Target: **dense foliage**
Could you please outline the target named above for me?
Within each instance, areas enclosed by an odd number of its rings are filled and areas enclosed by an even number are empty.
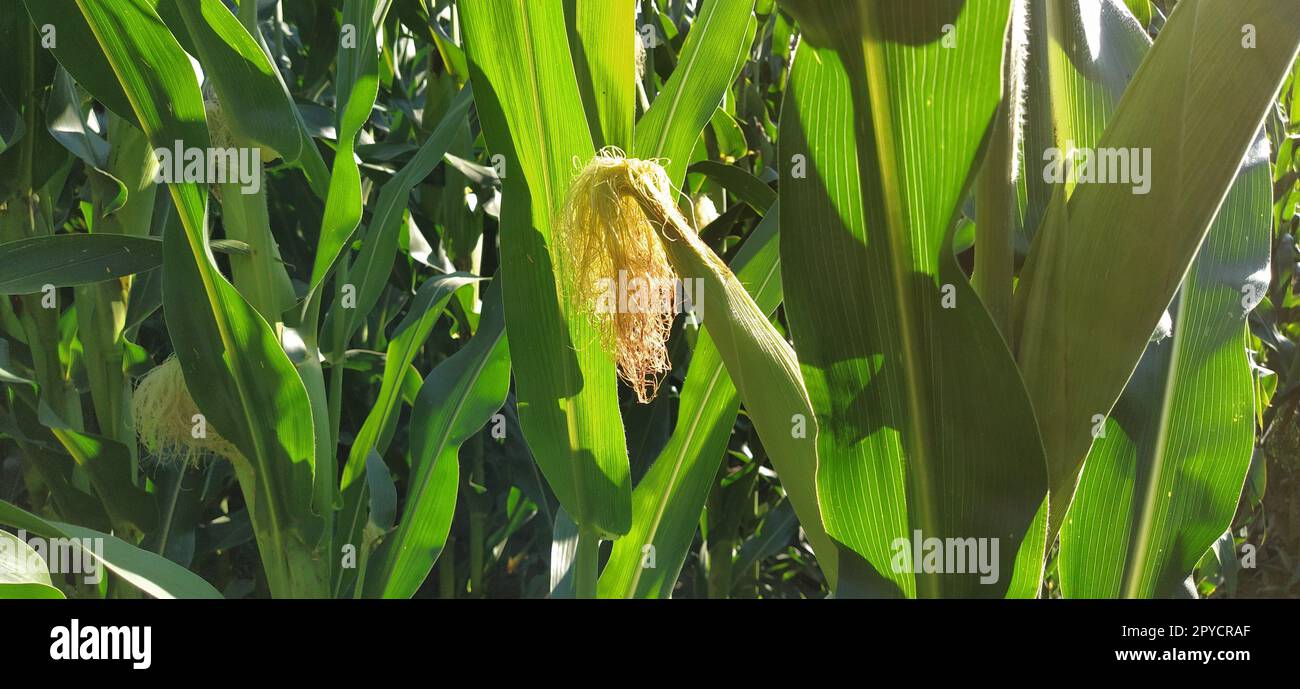
[[[0,524],[29,539],[79,539],[110,576],[89,583],[0,531],[0,597],[417,597],[1298,596],[1300,546],[1300,252],[1300,6],[1292,0],[537,0],[0,0],[0,413]],[[601,317],[586,282],[619,272],[683,282],[664,313]],[[978,540],[981,570],[923,557],[923,538]],[[232,150],[228,178],[189,163],[188,150]],[[1125,156],[1123,181],[1096,177],[1113,151]]]

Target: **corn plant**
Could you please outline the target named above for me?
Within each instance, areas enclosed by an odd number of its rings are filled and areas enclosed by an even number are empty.
[[[972,597],[1160,597],[1232,594],[1261,560],[1288,561],[1288,526],[1273,516],[1293,484],[1296,429],[1295,233],[1300,195],[1299,5],[1289,0],[343,0],[0,0],[0,340],[0,525],[0,597]],[[95,578],[51,558],[51,543],[68,543]],[[1259,591],[1293,596],[1293,584],[1253,583]]]

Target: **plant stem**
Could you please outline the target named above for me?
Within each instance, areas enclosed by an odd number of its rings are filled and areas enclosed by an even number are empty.
[[[488,511],[485,494],[485,474],[481,434],[477,434],[470,445],[471,469],[468,488],[470,497],[468,501],[470,538],[470,585],[472,593],[476,596],[483,595],[482,580],[485,567],[484,546]]]
[[[454,599],[456,595],[455,552],[455,537],[451,535],[448,539],[443,552],[437,563],[439,574],[439,596],[444,599]]]
[[[594,529],[585,525],[580,526],[574,568],[575,598],[592,599],[596,598],[600,537]]]
[[[480,511],[471,511],[469,518],[470,530],[470,589],[474,596],[482,596],[482,580],[484,565],[484,527],[486,515]]]
[[[340,355],[340,361],[332,363],[330,368],[329,391],[327,400],[328,406],[330,436],[335,447],[338,443],[340,428],[343,385],[344,369]]]
[[[294,303],[294,292],[287,272],[281,260],[270,226],[266,187],[264,178],[254,193],[245,193],[239,183],[220,184],[223,223],[227,238],[245,242],[248,246],[248,254],[231,254],[230,259],[235,286],[268,323],[273,325],[283,320],[281,314]],[[246,147],[249,142],[238,142]],[[262,175],[260,168],[255,174]]]

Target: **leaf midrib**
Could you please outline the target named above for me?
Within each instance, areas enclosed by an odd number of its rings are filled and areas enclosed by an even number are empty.
[[[881,24],[874,5],[868,4],[862,6],[866,37],[861,44],[868,91],[868,105],[875,137],[886,228],[880,238],[886,245],[894,298],[890,303],[896,310],[908,411],[908,431],[913,443],[907,449],[906,465],[916,482],[917,490],[907,495],[918,499],[917,511],[922,532],[931,536],[939,536],[939,521],[933,498],[930,470],[932,451],[925,422],[928,417],[922,400],[925,395],[915,351],[921,336],[914,332],[912,292],[904,277],[913,267],[903,211],[903,199],[898,183],[898,159],[894,149],[894,133],[889,76],[881,38],[877,35]],[[924,581],[927,594],[938,595],[938,580],[931,576],[913,576],[917,590]]]
[[[1144,581],[1155,529],[1155,514],[1169,457],[1169,440],[1175,388],[1178,380],[1186,329],[1177,326],[1185,323],[1186,295],[1179,295],[1177,313],[1173,321],[1175,329],[1170,357],[1163,386],[1160,413],[1157,423],[1157,433],[1151,456],[1151,474],[1139,510],[1138,525],[1134,540],[1133,560],[1124,572],[1123,598],[1139,598]]]

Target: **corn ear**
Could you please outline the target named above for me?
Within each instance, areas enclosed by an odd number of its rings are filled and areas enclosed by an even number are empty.
[[[630,228],[653,227],[671,268],[654,265],[657,274],[672,273],[686,280],[700,280],[694,307],[713,340],[790,498],[825,571],[835,573],[837,552],[822,525],[815,487],[817,427],[794,350],[770,322],[730,269],[701,239],[676,204],[674,189],[666,172],[658,162],[621,157],[607,149],[597,156],[585,169],[574,186],[598,195],[608,212],[583,215],[592,222],[582,227],[565,222],[561,227],[568,247],[579,241],[569,234],[586,230],[588,242],[609,244],[629,235],[641,237]],[[628,201],[640,208],[641,214],[631,213]],[[643,343],[635,342],[619,346],[635,346]],[[620,337],[629,332],[616,329]]]

